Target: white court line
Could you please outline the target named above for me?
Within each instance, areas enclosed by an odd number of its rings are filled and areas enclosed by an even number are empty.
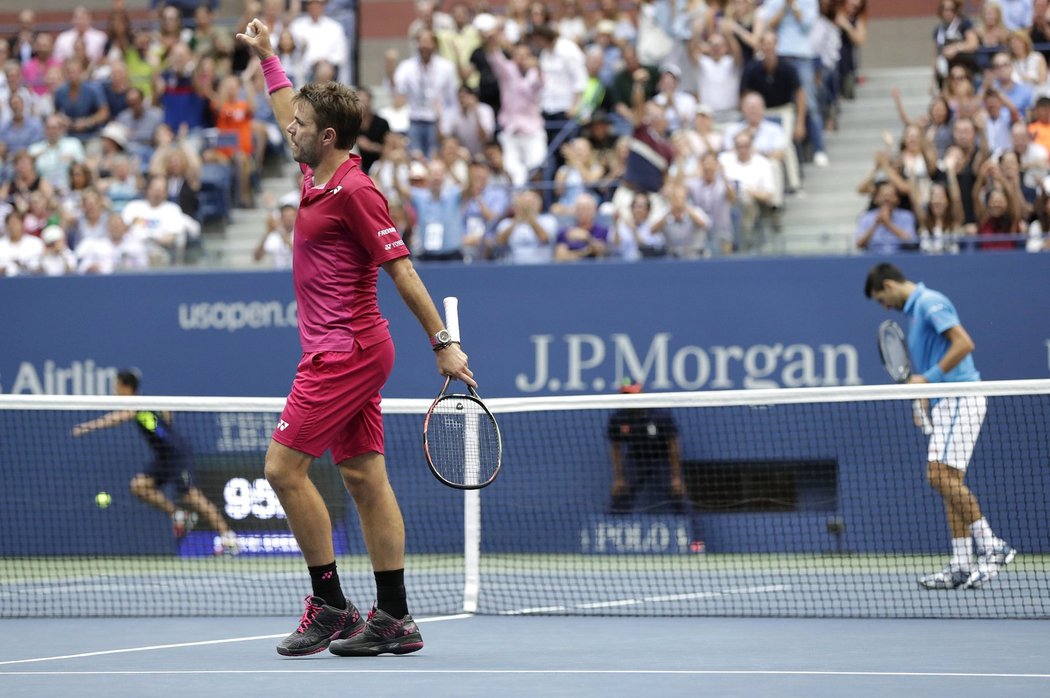
[[[620,599],[601,602],[582,603],[571,606],[557,606],[513,609],[499,612],[498,615],[511,616],[567,612],[571,609],[589,610],[612,607],[621,607],[646,603],[714,598],[724,595],[761,594],[790,590],[790,585],[779,585],[740,587],[729,587],[716,591],[694,592],[669,595],[644,597],[640,599]]]
[[[754,676],[810,676],[887,678],[891,677],[914,678],[931,678],[1050,679],[1050,674],[1016,673],[840,671],[802,670],[683,670],[607,669],[404,669],[400,663],[398,668],[382,669],[325,669],[311,668],[267,669],[191,670],[66,671],[0,671],[0,676],[129,675],[231,675],[256,674],[399,674],[516,675],[709,675]],[[298,666],[303,663],[289,662]]]
[[[193,647],[280,638],[288,633],[279,634],[252,636],[214,640],[199,641],[97,651],[66,655],[13,660],[0,661],[0,666],[7,665],[31,663],[129,653],[188,647]],[[416,619],[417,623],[439,622],[449,620],[457,620],[475,617],[472,614],[457,614]],[[0,674],[7,674],[11,672],[0,672]]]

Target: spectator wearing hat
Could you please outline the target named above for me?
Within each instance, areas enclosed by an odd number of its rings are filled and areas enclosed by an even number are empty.
[[[47,225],[41,233],[41,239],[44,245],[44,251],[40,259],[40,272],[47,276],[61,276],[75,273],[77,266],[77,260],[75,254],[68,248],[65,231],[58,225]]]
[[[480,44],[471,54],[468,65],[461,66],[460,73],[461,82],[476,90],[479,101],[491,107],[494,114],[498,115],[501,107],[499,82],[487,58],[487,53],[492,47],[500,45],[501,29],[500,22],[493,14],[481,13],[474,18],[473,25],[478,31]]]
[[[115,121],[111,121],[102,130],[99,135],[99,152],[88,159],[93,168],[100,178],[109,176],[113,169],[113,162],[114,158],[128,153],[128,131],[123,125]]]
[[[596,23],[594,41],[588,46],[588,50],[596,49],[600,52],[602,59],[598,75],[603,85],[607,87],[611,86],[616,74],[623,61],[623,50],[615,38],[616,23],[610,20],[604,19]]]
[[[697,107],[697,101],[695,97],[681,87],[681,70],[677,65],[670,63],[661,66],[657,86],[657,93],[652,100],[658,105],[664,108],[669,133],[674,133],[687,128],[693,123]]]
[[[443,111],[439,123],[439,131],[443,137],[454,137],[465,147],[472,157],[481,154],[485,144],[495,136],[496,118],[490,106],[480,102],[474,89],[462,84],[458,89],[458,102],[454,108]]]
[[[606,428],[606,435],[610,443],[610,459],[612,466],[611,498],[609,510],[611,514],[626,514],[636,511],[637,496],[644,491],[657,502],[645,511],[668,510],[672,513],[687,513],[689,508],[683,476],[677,425],[670,411],[660,408],[624,407],[616,410],[610,415]],[[642,392],[642,384],[627,377],[618,389],[621,394],[632,395]]]

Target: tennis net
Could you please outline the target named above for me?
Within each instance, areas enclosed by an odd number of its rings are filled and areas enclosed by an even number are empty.
[[[491,488],[467,494],[441,486],[426,469],[420,434],[427,400],[384,400],[388,467],[407,525],[407,584],[414,613],[565,614],[862,617],[1050,617],[1050,380],[925,386],[884,386],[505,399],[488,400],[504,437],[504,470]],[[263,475],[263,459],[283,401],[267,399],[31,396],[3,395],[0,401],[0,617],[68,616],[294,615],[310,582],[279,504]],[[926,481],[927,437],[913,423],[913,401],[923,397],[966,406],[975,395],[986,400],[987,410],[966,479],[993,530],[1019,552],[998,576],[975,589],[927,590],[917,580],[946,566],[952,548],[942,500]],[[128,488],[133,476],[148,469],[153,455],[134,421],[74,438],[73,426],[112,410],[171,411],[174,428],[193,446],[196,485],[238,535],[238,555],[223,554],[221,537],[204,521],[177,540],[168,516],[137,499]],[[310,475],[330,507],[341,574],[348,596],[360,606],[369,605],[374,589],[355,511],[329,458],[313,465]],[[614,497],[610,439],[624,443],[623,473],[634,494]],[[676,434],[684,493],[673,488],[666,435]]]

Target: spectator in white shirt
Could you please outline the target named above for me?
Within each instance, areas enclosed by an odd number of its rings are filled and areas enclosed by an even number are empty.
[[[271,214],[268,218],[266,231],[260,240],[253,254],[253,261],[260,262],[268,257],[272,268],[277,270],[292,269],[293,231],[298,208],[293,201],[287,201],[282,203],[278,211]]]
[[[407,100],[410,120],[409,127],[410,151],[414,157],[432,158],[437,149],[438,121],[444,110],[456,108],[458,78],[454,64],[436,53],[436,40],[434,31],[422,28],[417,35],[416,42],[417,51],[415,55],[402,61],[394,68],[389,53],[387,66],[388,76],[395,92],[404,95]]]
[[[769,159],[774,164],[773,173],[776,184],[774,201],[777,206],[783,201],[784,183],[784,164],[788,149],[792,147],[788,139],[788,135],[780,124],[766,118],[765,101],[760,94],[752,92],[745,95],[741,100],[742,120],[726,127],[724,137],[727,150],[734,147],[736,134],[747,132],[751,137],[751,147],[754,152]]]
[[[713,110],[717,120],[724,121],[736,111],[739,103],[739,92],[742,64],[742,53],[738,42],[733,38],[718,34],[712,34],[702,49],[698,65],[698,89],[701,102]],[[723,25],[723,32],[729,33],[728,25]]]
[[[25,234],[24,219],[24,214],[16,209],[13,209],[6,214],[5,225],[6,234],[0,238],[0,276],[16,276],[22,274],[35,274],[40,272],[41,258],[44,252],[44,244],[40,238]]]
[[[44,245],[44,251],[41,256],[40,265],[41,272],[47,276],[61,276],[75,273],[77,266],[77,259],[73,252],[68,248],[65,231],[59,225],[49,225],[41,232],[41,239]]]
[[[308,0],[305,4],[306,13],[296,18],[290,23],[289,28],[296,45],[302,49],[302,59],[308,71],[313,72],[319,62],[324,61],[332,65],[337,71],[336,79],[348,81],[351,76],[349,59],[350,53],[349,40],[343,27],[338,21],[325,15],[325,0]]]
[[[772,165],[768,159],[761,155],[752,152],[752,138],[749,132],[741,131],[734,137],[733,150],[722,153],[719,158],[725,180],[732,183],[737,199],[740,218],[740,237],[737,248],[741,251],[757,251],[762,242],[756,235],[756,227],[763,210],[773,205],[775,200],[775,188]]]
[[[549,25],[533,26],[528,40],[534,49],[539,49],[539,67],[542,78],[541,108],[546,125],[548,143],[553,142],[556,135],[565,126],[571,112],[578,102],[588,80],[585,55],[578,44],[557,34]]]
[[[132,271],[148,269],[150,265],[146,244],[140,234],[130,231],[124,220],[118,215],[110,215],[107,219],[107,237],[85,239],[77,246],[76,253],[78,260],[78,274],[111,274],[117,271]]]
[[[122,217],[134,235],[140,236],[150,244],[164,253],[157,257],[157,261],[180,262],[186,243],[186,225],[182,208],[167,199],[167,182],[164,176],[155,176],[150,179],[146,192],[146,198],[131,201],[123,208]]]
[[[664,107],[669,132],[674,133],[689,127],[693,123],[697,108],[697,100],[690,94],[681,88],[681,71],[677,65],[668,63],[661,67],[657,85],[657,92],[652,101],[658,105]]]

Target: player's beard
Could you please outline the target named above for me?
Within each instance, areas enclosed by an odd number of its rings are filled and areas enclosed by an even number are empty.
[[[319,163],[319,159],[320,149],[316,140],[308,141],[304,140],[295,143],[296,149],[293,153],[293,159],[297,162],[304,164],[314,169]]]

